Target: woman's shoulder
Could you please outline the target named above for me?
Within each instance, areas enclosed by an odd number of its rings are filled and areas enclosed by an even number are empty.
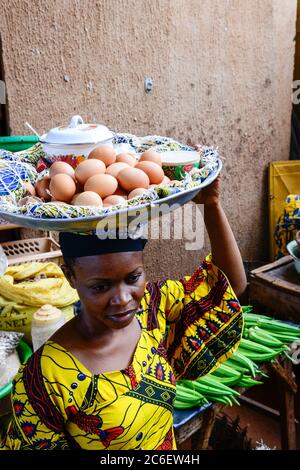
[[[148,330],[153,330],[157,328],[163,331],[165,331],[168,312],[181,301],[183,292],[183,287],[179,280],[168,280],[151,281],[147,282],[141,304],[142,309],[139,313],[138,317],[144,328]]]
[[[71,354],[61,346],[54,342],[49,340],[34,353],[21,368],[14,381],[13,394],[13,398],[14,406],[25,406],[29,413],[34,413],[39,414],[40,409],[50,416],[54,413],[61,419],[66,419],[66,404],[76,399],[76,403],[82,403],[90,383],[90,380],[84,380],[88,376],[80,370]]]
[[[159,304],[165,297],[171,293],[176,293],[183,288],[181,279],[176,280],[168,279],[163,279],[165,280],[147,281],[145,289],[144,298],[151,298],[152,302]]]
[[[55,381],[64,375],[59,371],[63,367],[68,367],[67,357],[68,358],[67,352],[57,344],[51,341],[47,341],[46,343],[33,353],[29,359],[20,368],[14,380],[13,392],[17,395],[25,393],[30,397],[33,387],[37,391],[45,390],[46,384],[52,382],[55,377]]]
[[[33,354],[27,361],[20,369],[17,377],[21,374],[28,377],[31,376],[33,377],[41,374],[45,380],[46,379],[54,374],[56,370],[63,368],[68,368],[73,362],[71,355],[64,347],[57,343],[51,340],[47,340],[38,350],[36,350]]]
[[[25,382],[29,384],[33,381],[34,382],[44,383],[72,381],[76,376],[82,372],[80,365],[70,351],[60,344],[50,339],[43,344],[39,349],[35,351],[29,359],[20,368],[15,378],[15,383],[16,385],[22,382]]]
[[[52,338],[46,342],[42,348],[40,355],[40,366],[43,373],[44,377],[50,378],[55,376],[55,380],[73,380],[76,376],[82,372],[82,365],[75,357],[72,353],[70,348],[55,341]]]

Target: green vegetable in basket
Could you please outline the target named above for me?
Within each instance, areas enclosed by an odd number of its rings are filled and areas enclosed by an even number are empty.
[[[253,362],[266,362],[270,361],[276,357],[279,353],[278,351],[272,351],[265,353],[267,352],[258,352],[260,351],[255,352],[245,348],[239,347],[239,351],[243,356],[248,358],[249,359]]]
[[[252,359],[244,355],[240,350],[240,346],[237,351],[231,356],[231,361],[238,363],[241,366],[250,371],[253,377],[255,377],[258,366],[254,363]]]
[[[252,340],[265,346],[267,346],[271,348],[276,348],[280,349],[283,345],[284,343],[273,335],[262,329],[256,326],[248,329],[248,337]]]
[[[197,406],[201,406],[207,402],[206,398],[202,394],[197,391],[193,389],[192,390],[184,386],[181,382],[176,382],[176,396],[174,404],[174,409],[187,409],[192,408]]]
[[[275,352],[272,349],[258,342],[253,341],[255,340],[250,340],[243,338],[240,340],[239,351],[241,347],[242,348],[251,351],[269,354]],[[284,348],[284,345],[282,345],[282,348]]]
[[[211,376],[218,378],[218,380],[222,383],[226,385],[234,385],[238,383],[242,376],[242,373],[236,370],[228,365],[224,363],[217,369],[211,373]]]
[[[263,382],[261,381],[256,380],[250,377],[245,376],[244,375],[238,383],[237,386],[241,387],[245,387],[246,388],[251,387],[257,385],[263,384]]]

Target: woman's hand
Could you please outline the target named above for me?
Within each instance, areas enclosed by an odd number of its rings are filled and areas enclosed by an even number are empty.
[[[220,201],[221,187],[221,179],[219,175],[210,185],[205,187],[199,191],[195,197],[194,196],[193,201],[197,204],[202,204],[206,206],[211,206],[218,205]]]

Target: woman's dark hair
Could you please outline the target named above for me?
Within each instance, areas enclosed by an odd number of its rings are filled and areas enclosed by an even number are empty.
[[[63,263],[67,268],[72,269],[74,266],[76,259],[77,258],[71,257],[63,257],[64,263]]]

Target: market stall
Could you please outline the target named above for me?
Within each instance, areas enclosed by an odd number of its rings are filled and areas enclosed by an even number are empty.
[[[128,226],[133,226],[133,236],[153,218],[158,217],[162,206],[168,212],[191,201],[197,193],[217,179],[222,167],[222,162],[216,149],[211,147],[192,148],[166,137],[154,136],[138,137],[128,134],[113,134],[102,126],[85,124],[79,116],[74,116],[68,126],[55,128],[40,138],[39,142],[29,149],[14,153],[0,149],[0,217],[10,223],[37,230],[66,232],[96,232],[100,236],[108,222],[113,221],[108,230],[128,231]],[[243,391],[250,387],[259,386],[271,367],[288,391],[283,393],[282,420],[291,416],[291,401],[296,389],[291,374],[286,372],[291,344],[300,342],[300,328],[255,314],[245,307],[243,337],[237,350],[233,353],[228,339],[228,356],[200,378],[177,380],[174,419],[175,436],[180,446],[191,436],[193,449],[204,449],[208,447],[216,416],[223,407],[238,403]],[[61,253],[55,240],[50,237],[4,243],[0,284],[0,330],[20,331],[29,346],[35,348],[31,329],[36,313],[47,316],[50,312],[40,311],[49,304],[55,317],[57,308],[64,311],[66,320],[76,315],[77,294],[68,284],[60,268]],[[227,322],[232,314],[241,310],[234,298],[228,297],[224,311],[218,311],[217,324],[211,323],[211,331],[215,331],[221,322]],[[287,426],[283,426],[283,443],[288,448],[294,448],[293,432],[290,418]],[[9,386],[2,393],[2,415],[11,413],[8,403]],[[207,330],[199,328],[196,334],[207,336]],[[239,328],[238,324],[232,333],[235,343]],[[27,360],[27,356],[20,358],[22,363]],[[188,281],[185,287],[189,292]]]

